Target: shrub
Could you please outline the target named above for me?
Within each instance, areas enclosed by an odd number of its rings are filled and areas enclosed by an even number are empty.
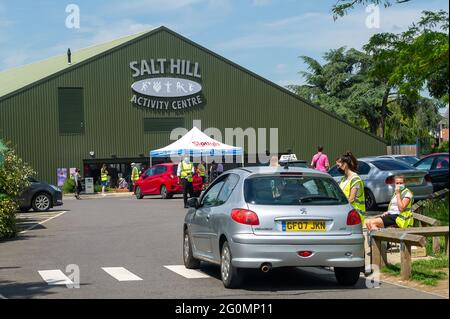
[[[29,184],[28,178],[36,173],[32,169],[17,156],[13,148],[9,144],[8,147],[0,151],[4,160],[0,167],[0,238],[6,238],[13,237],[16,233],[16,224],[15,213],[18,207],[17,198]]]
[[[71,178],[67,178],[69,179],[66,179],[61,189],[62,189],[63,193],[65,194],[69,193],[73,193],[75,190],[75,181]]]

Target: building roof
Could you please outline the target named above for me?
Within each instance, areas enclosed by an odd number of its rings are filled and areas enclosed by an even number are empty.
[[[162,31],[166,31],[179,39],[188,43],[227,63],[236,68],[274,87],[312,107],[338,120],[363,133],[386,144],[385,140],[340,117],[333,113],[322,108],[303,98],[291,91],[237,64],[198,44],[163,26],[155,29],[120,38],[110,42],[83,49],[72,53],[72,64],[68,66],[66,54],[23,66],[0,72],[0,101],[38,84],[67,71],[99,58],[108,53],[117,50],[134,42]]]
[[[0,72],[0,97],[10,94],[18,90],[28,86],[46,78],[47,77],[59,72],[70,68],[80,63],[118,46],[142,35],[147,32],[143,32],[131,35],[108,42],[82,49],[72,53],[70,66],[67,62],[67,54],[53,57],[40,61]]]

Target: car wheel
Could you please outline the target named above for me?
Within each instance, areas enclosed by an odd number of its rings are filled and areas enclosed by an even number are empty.
[[[162,185],[160,189],[160,194],[162,199],[168,199],[169,197],[169,193],[166,186],[164,185]]]
[[[135,194],[137,199],[141,199],[145,196],[142,193],[142,191],[140,187],[138,185],[135,190]]]
[[[45,193],[38,193],[38,195],[37,193],[33,199],[32,204],[32,206],[34,211],[40,211],[38,212],[48,211],[51,206],[51,197],[49,194]]]
[[[369,211],[376,210],[377,206],[377,204],[375,198],[373,194],[369,189],[365,189],[365,201],[366,211]]]
[[[222,247],[220,268],[222,281],[225,288],[232,288],[230,289],[236,288],[240,285],[242,278],[240,275],[240,269],[232,265],[232,257],[231,250],[227,241],[225,241]]]
[[[345,268],[335,267],[334,270],[335,276],[339,284],[343,286],[354,286],[358,281],[360,277],[361,268],[360,267],[354,268]]]
[[[25,207],[19,207],[20,211],[23,212],[27,212],[32,208],[29,206]]]
[[[187,269],[198,269],[200,265],[200,261],[194,258],[193,256],[191,243],[187,229],[184,231],[183,242],[183,256],[184,264]]]

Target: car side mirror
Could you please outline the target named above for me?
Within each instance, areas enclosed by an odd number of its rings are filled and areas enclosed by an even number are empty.
[[[190,207],[194,208],[196,209],[200,207],[199,200],[199,198],[195,197],[191,198],[189,198],[187,202],[189,208]]]

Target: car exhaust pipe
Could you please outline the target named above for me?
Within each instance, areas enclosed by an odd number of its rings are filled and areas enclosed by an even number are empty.
[[[272,267],[271,263],[264,263],[263,265],[262,263],[260,270],[261,268],[261,271],[265,273],[269,272],[272,268]]]

